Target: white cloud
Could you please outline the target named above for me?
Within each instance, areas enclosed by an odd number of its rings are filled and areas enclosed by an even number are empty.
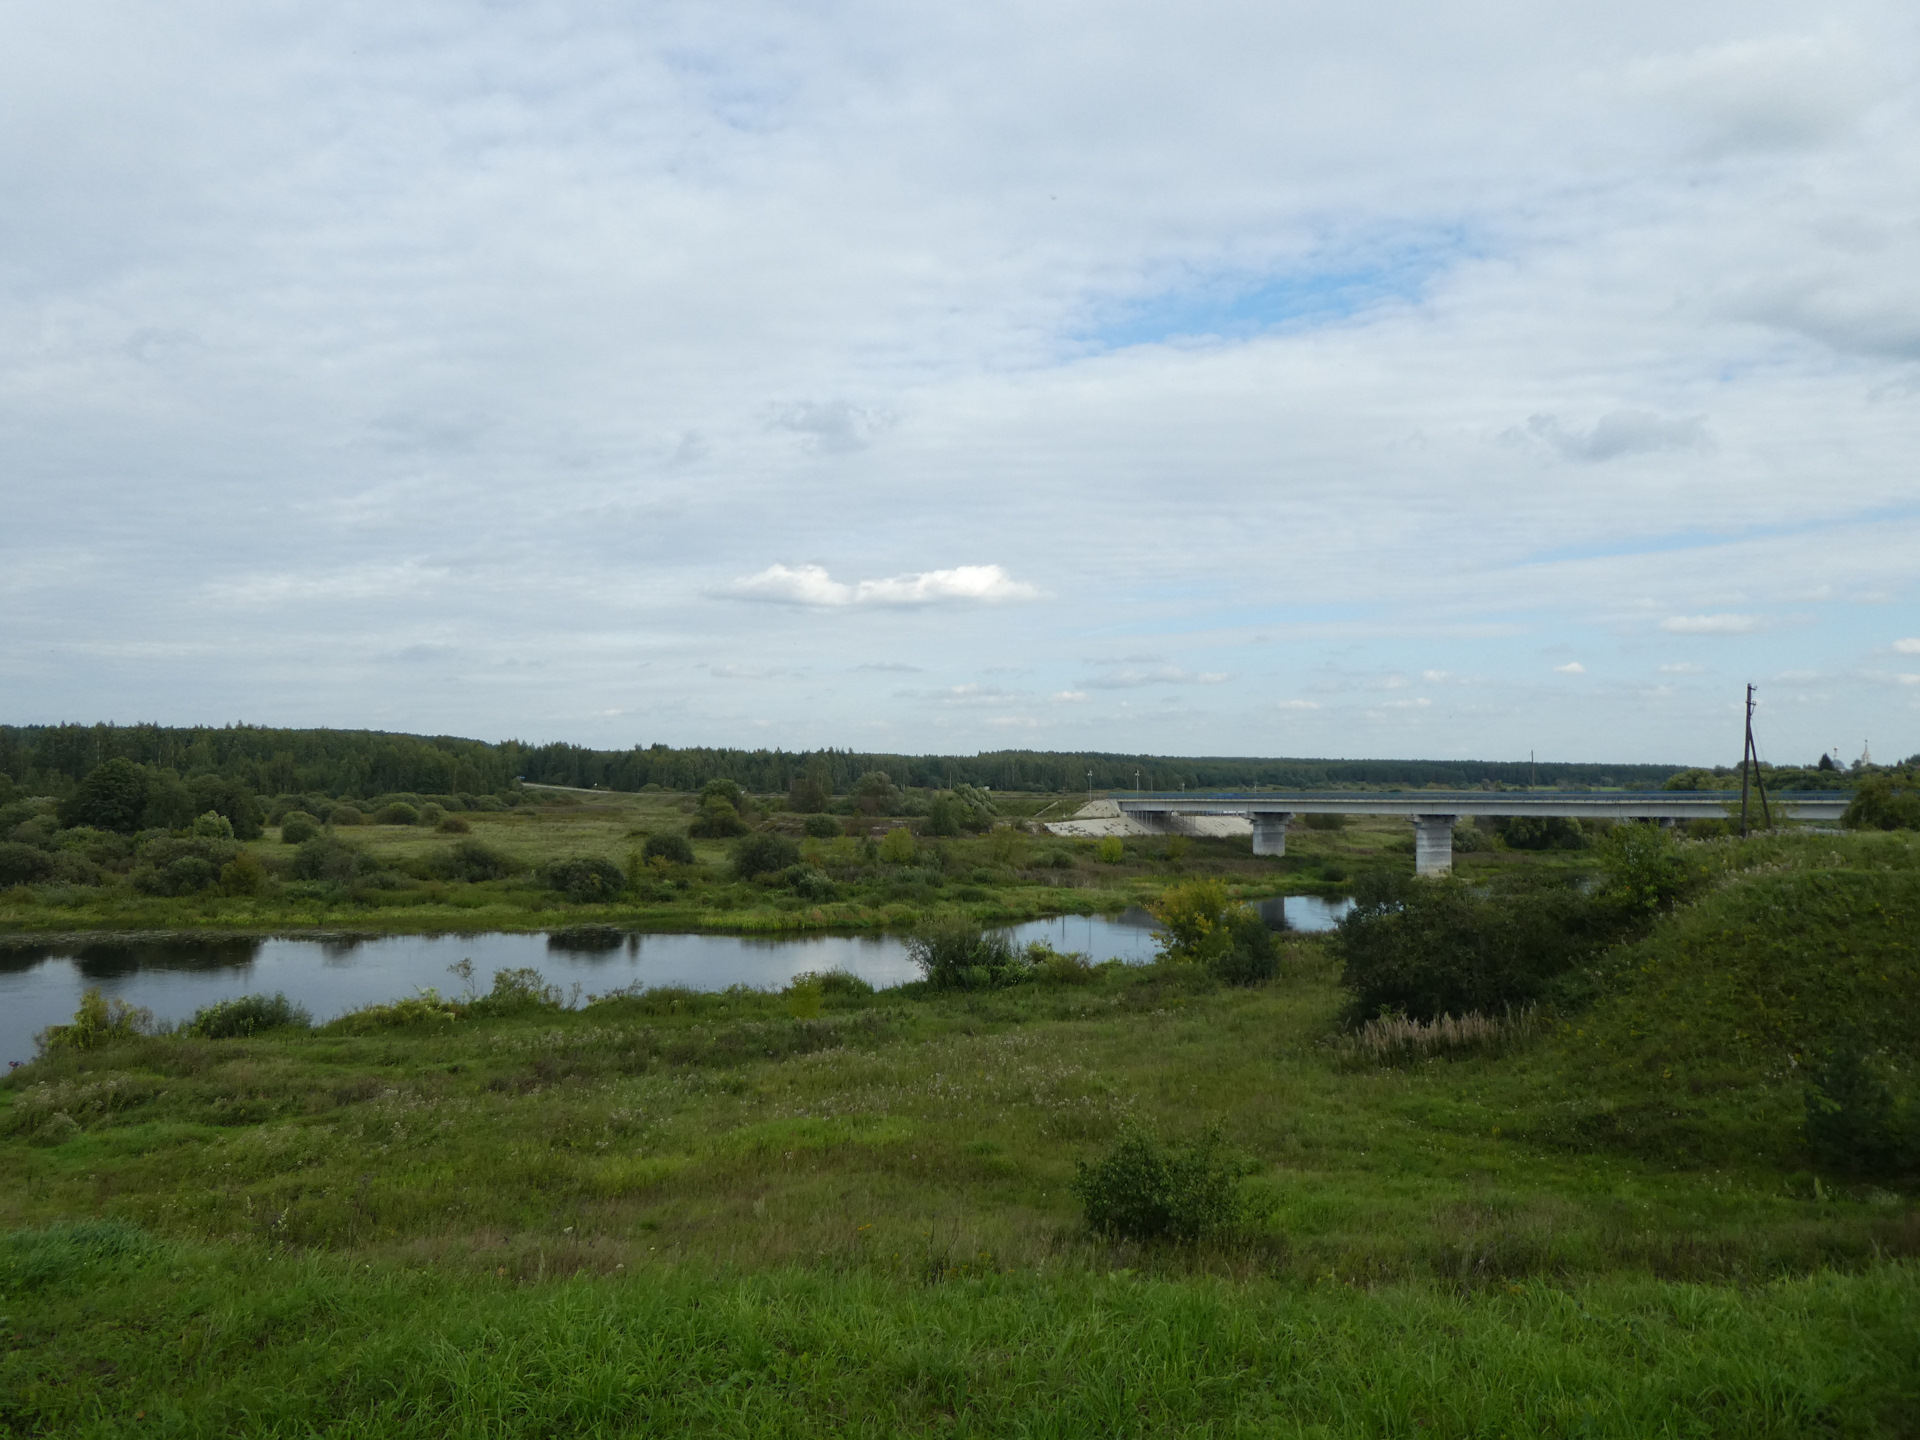
[[[904,607],[972,602],[997,603],[1037,599],[1041,594],[1035,587],[1012,579],[1000,565],[965,566],[847,584],[834,580],[824,567],[811,564],[791,567],[777,563],[756,574],[737,581],[721,593],[724,597],[817,607],[836,607],[862,605]]]
[[[1536,414],[1529,419],[1526,431],[1567,458],[1580,461],[1599,462],[1630,455],[1703,448],[1708,442],[1704,417],[1669,418],[1645,411],[1619,410],[1602,415],[1587,429],[1567,429],[1555,414]]]
[[[1660,628],[1671,633],[1684,634],[1748,634],[1760,630],[1764,618],[1755,614],[1719,613],[1688,616],[1672,616],[1660,621]]]
[[[1920,638],[1905,638],[1894,641],[1892,647],[1897,653],[1906,654],[1920,654]]]
[[[1316,711],[1324,708],[1320,702],[1297,699],[1290,699],[1277,702],[1276,708],[1283,710],[1302,711]]]
[[[1133,688],[1160,685],[1212,685],[1224,683],[1229,677],[1225,672],[1194,672],[1175,665],[1162,665],[1148,668],[1122,667],[1080,681],[1083,686],[1104,689]]]
[[[1692,662],[1676,662],[1663,664],[1658,667],[1660,673],[1667,674],[1683,674],[1688,675],[1705,673],[1704,667]]]
[[[1055,703],[1084,703],[1088,698],[1086,691],[1063,690],[1053,694],[1050,698]]]
[[[1584,675],[1586,671],[1584,665],[1579,662],[1576,661],[1553,667],[1556,673],[1575,675]]]

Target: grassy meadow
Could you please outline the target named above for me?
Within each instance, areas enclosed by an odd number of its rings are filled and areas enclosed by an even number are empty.
[[[396,1008],[233,1040],[158,1035],[44,1056],[0,1085],[0,1433],[22,1435],[1905,1435],[1920,1433],[1920,1224],[1911,1175],[1837,1172],[1807,1150],[1805,1075],[1835,1037],[1858,1036],[1899,1072],[1920,1058],[1920,846],[1912,836],[1794,836],[1690,846],[1711,879],[1594,965],[1580,1005],[1383,1061],[1355,1035],[1332,937],[1287,937],[1275,980],[1223,987],[1197,966],[1059,968],[1040,981],[987,991],[797,987],[786,994],[640,991],[569,1010],[538,998],[449,1017]],[[1072,1189],[1077,1170],[1129,1132],[1189,1138],[1212,1126],[1244,1164],[1245,1222],[1198,1242],[1138,1242],[1089,1233]],[[1309,834],[1288,867],[1333,864],[1310,847],[1373,843],[1357,828]],[[590,803],[522,825],[623,831]],[[1127,859],[1086,890],[1129,893],[1154,867]]]
[[[925,832],[925,820],[899,816],[834,817],[836,825],[858,832],[823,839],[806,836],[800,814],[748,810],[756,826],[794,839],[803,864],[831,883],[812,895],[797,894],[778,874],[740,880],[732,867],[733,839],[692,839],[693,864],[647,864],[640,851],[653,836],[685,834],[699,809],[698,796],[668,793],[627,794],[528,787],[529,802],[516,808],[460,815],[461,835],[415,825],[359,824],[326,832],[364,855],[363,873],[345,881],[302,881],[291,873],[298,847],[284,843],[277,825],[253,841],[228,842],[258,861],[262,879],[247,891],[216,884],[189,895],[148,895],[108,873],[96,884],[26,883],[0,891],[0,937],[119,931],[282,933],[316,930],[372,933],[545,930],[590,923],[649,930],[771,932],[911,926],[932,911],[963,913],[990,925],[1059,914],[1119,911],[1193,875],[1220,875],[1246,895],[1340,892],[1351,874],[1377,864],[1411,865],[1411,827],[1393,817],[1365,817],[1340,830],[1293,829],[1286,858],[1255,858],[1248,840],[1129,838],[1117,859],[1102,859],[1095,843],[1017,830],[1029,814],[1057,820],[1077,808],[1050,796],[996,796],[1004,822],[994,833],[938,838],[919,833],[906,859],[881,858],[874,840],[891,829]],[[556,891],[542,876],[553,862],[584,858],[608,862],[628,877],[621,895],[583,902]],[[498,879],[444,878],[441,863],[458,845],[474,841],[505,861]],[[1490,850],[1461,856],[1463,867],[1578,863],[1567,856]]]

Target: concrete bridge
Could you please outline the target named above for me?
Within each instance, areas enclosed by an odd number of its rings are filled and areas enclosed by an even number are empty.
[[[1112,797],[1121,814],[1151,830],[1171,830],[1174,815],[1247,817],[1252,826],[1254,855],[1284,856],[1287,824],[1298,814],[1404,815],[1413,819],[1416,839],[1415,868],[1419,875],[1443,875],[1451,871],[1453,828],[1459,819],[1478,816],[1654,820],[1665,824],[1694,819],[1728,819],[1730,800],[1737,809],[1737,792],[1715,791],[1618,792],[1614,791],[1417,791],[1220,794],[1165,794]],[[1797,820],[1838,821],[1852,798],[1847,792],[1791,792],[1767,797],[1773,813]],[[1757,796],[1751,801],[1750,816],[1757,823],[1760,814]]]

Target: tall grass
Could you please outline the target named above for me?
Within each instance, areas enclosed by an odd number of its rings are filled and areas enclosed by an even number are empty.
[[[1469,1054],[1492,1054],[1528,1039],[1541,1030],[1538,1007],[1527,1006],[1495,1015],[1472,1012],[1458,1016],[1442,1015],[1425,1022],[1399,1014],[1376,1017],[1332,1043],[1342,1057],[1373,1064],[1393,1064]]]

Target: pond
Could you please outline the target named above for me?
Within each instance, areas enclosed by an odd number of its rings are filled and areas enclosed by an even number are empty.
[[[0,944],[0,1060],[24,1062],[34,1057],[34,1034],[71,1018],[83,990],[93,985],[168,1022],[190,1019],[198,1008],[244,994],[282,992],[322,1022],[364,1005],[383,1003],[428,987],[458,994],[463,984],[448,968],[468,959],[477,988],[486,990],[496,969],[531,967],[559,986],[588,995],[636,985],[718,990],[734,985],[777,990],[799,973],[843,968],[882,988],[918,978],[901,934],[817,935],[772,938],[585,930],[555,933],[192,940],[118,940]],[[1153,918],[1137,908],[1114,917],[1059,916],[1008,927],[1017,946],[1041,939],[1059,950],[1140,964],[1154,957]],[[1295,896],[1264,900],[1256,906],[1275,929],[1318,931],[1335,926],[1350,902]]]

